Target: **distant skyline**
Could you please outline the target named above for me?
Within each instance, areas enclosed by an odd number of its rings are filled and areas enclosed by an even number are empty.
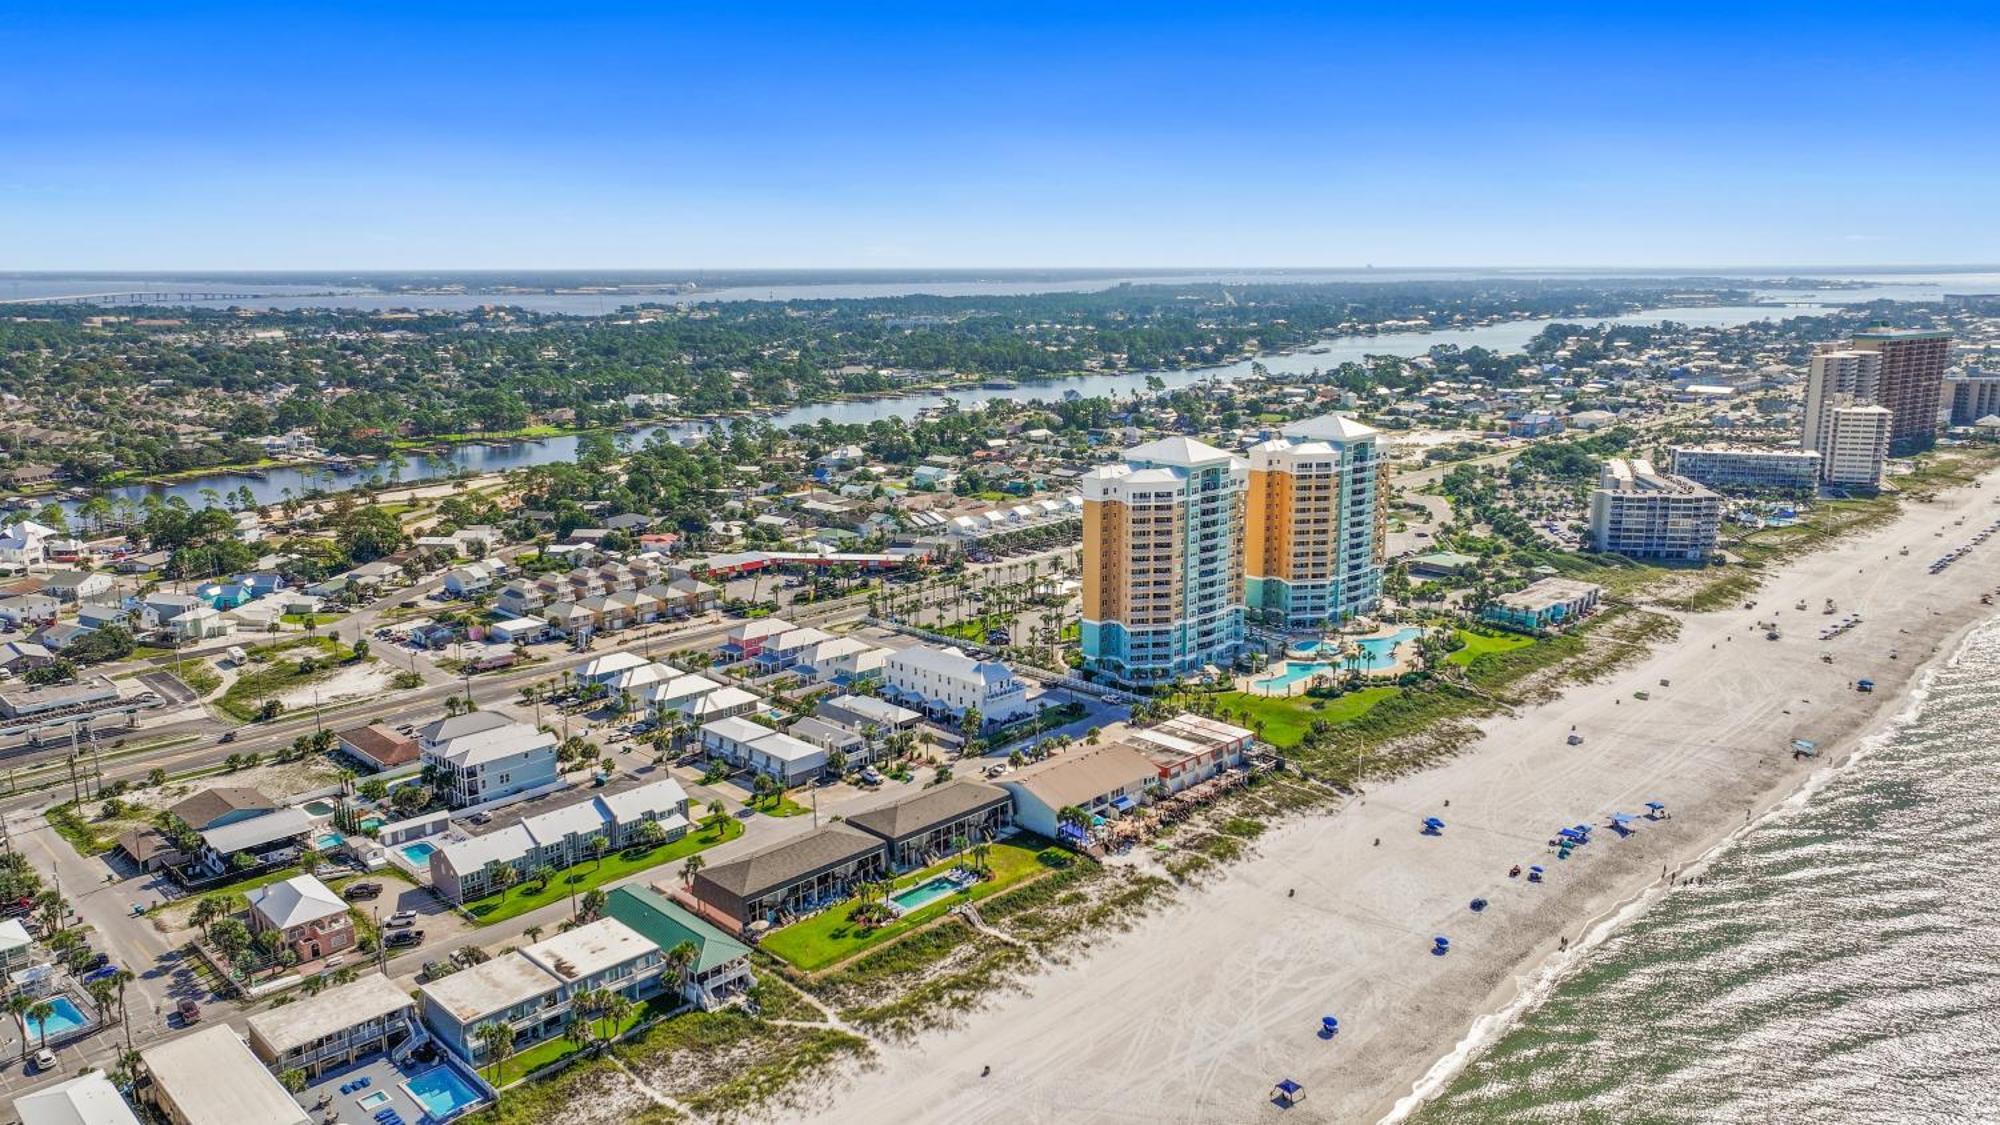
[[[27,5],[0,0],[0,33],[12,47],[0,75],[0,270],[806,269],[1268,267],[1845,267],[1999,261],[1999,85],[1990,80],[2000,21],[1981,5],[1539,5],[1529,12],[1441,1],[1416,9],[1182,5],[794,6],[348,4],[299,10],[275,5]]]

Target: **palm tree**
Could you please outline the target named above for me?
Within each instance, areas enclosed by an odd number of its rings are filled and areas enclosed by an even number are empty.
[[[129,1009],[126,1003],[126,986],[136,979],[136,974],[129,969],[121,968],[109,978],[116,985],[116,996],[121,1020],[123,1024],[128,1052],[133,1050],[131,1026],[129,1016]]]
[[[504,1079],[504,1061],[512,1052],[514,1033],[506,1024],[498,1021],[492,1021],[480,1025],[474,1029],[473,1040],[480,1050],[486,1054],[494,1071],[494,1087],[497,1093]]]
[[[21,1044],[21,1057],[24,1061],[27,1056],[29,1043],[27,1022],[29,1015],[36,1003],[32,998],[16,992],[7,998],[7,1008],[16,1020]]]
[[[620,1025],[633,1011],[636,1006],[629,997],[620,992],[605,990],[598,1003],[598,1014],[605,1024],[603,1039],[607,1044],[614,1038]]]
[[[692,979],[692,975],[699,960],[699,948],[691,941],[683,940],[666,951],[663,960],[667,972],[671,973],[677,981],[681,992],[685,993]]]
[[[605,892],[600,889],[592,889],[584,894],[578,912],[578,918],[582,920],[591,920],[602,916],[608,903],[608,897]]]
[[[524,930],[524,936],[528,939],[531,944],[538,941],[544,931],[543,927],[539,925],[531,925]]]
[[[682,874],[685,884],[691,888],[695,877],[705,866],[705,861],[699,853],[688,855],[682,866]]]
[[[45,999],[31,1002],[26,1014],[29,1022],[36,1025],[39,1031],[37,1047],[46,1047],[47,1026],[46,1021],[56,1012],[53,1004]]]

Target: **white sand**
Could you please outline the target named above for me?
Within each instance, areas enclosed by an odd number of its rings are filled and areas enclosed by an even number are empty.
[[[287,710],[311,709],[316,701],[322,706],[336,701],[373,695],[386,689],[393,673],[376,661],[345,666],[331,676],[311,684],[298,687],[277,696]]]
[[[1558,702],[1487,722],[1481,743],[1449,764],[1375,789],[1340,813],[1289,824],[1260,842],[1258,855],[1148,920],[969,1018],[964,1028],[884,1051],[879,1066],[834,1089],[816,1121],[1245,1121],[1282,1116],[1266,1099],[1277,1078],[1296,1077],[1309,1093],[1287,1120],[1380,1120],[1474,1025],[1559,964],[1555,946],[1660,885],[1663,865],[1677,870],[1848,752],[1904,704],[1915,672],[1988,613],[1977,601],[2000,577],[2000,538],[1935,578],[1925,573],[1928,562],[2000,514],[2000,472],[1984,483],[1911,508],[1893,525],[1778,571],[1755,596],[1759,606],[1684,617],[1682,637],[1599,685],[1572,688]],[[1675,816],[1619,841],[1606,830],[1568,862],[1555,862],[1544,843],[1558,824],[1602,823],[1614,809],[1639,814],[1648,799],[1665,800]],[[1816,640],[1825,597],[1867,620],[1831,643]],[[1505,877],[1510,864],[1546,864],[1551,876],[1541,887]],[[1821,761],[1793,762],[1787,747],[1794,737],[1818,741]],[[1749,626],[1776,610],[1786,636],[1772,643]],[[1314,1034],[1321,1014],[1338,1014],[1344,1030],[1332,1044]],[[1443,839],[1419,836],[1419,821],[1434,814],[1449,822]],[[1429,955],[1436,934],[1453,939],[1449,957]],[[1873,696],[1848,689],[1857,676],[1877,681]],[[1564,743],[1573,722],[1587,738],[1580,748]],[[1467,909],[1474,896],[1492,900],[1483,916]]]

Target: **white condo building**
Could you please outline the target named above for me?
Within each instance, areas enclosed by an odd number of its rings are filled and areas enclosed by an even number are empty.
[[[1848,487],[1872,489],[1880,486],[1892,441],[1894,413],[1884,406],[1843,403],[1829,409],[1822,465],[1823,478],[1827,483]]]
[[[1003,662],[977,659],[959,649],[917,646],[891,653],[884,664],[883,695],[894,702],[910,703],[932,716],[948,715],[962,717],[968,709],[976,709],[988,723],[1002,723],[1028,715],[1033,710],[1026,701],[1025,686]]]
[[[1720,495],[1687,478],[1656,472],[1647,460],[1613,460],[1603,465],[1599,487],[1592,492],[1590,515],[1591,536],[1594,549],[1642,558],[1703,560],[1714,551],[1719,535],[1723,502]]]

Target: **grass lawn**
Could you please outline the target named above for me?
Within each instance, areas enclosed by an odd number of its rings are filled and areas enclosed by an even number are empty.
[[[575,1053],[583,1048],[563,1035],[557,1035],[508,1058],[504,1066],[512,1081]],[[624,1019],[620,1020],[611,1038],[615,1040],[623,1036],[640,1023],[672,1014],[682,1004],[678,995],[660,995],[636,1004]],[[493,1072],[490,1066],[482,1069],[482,1073],[491,1078]],[[603,1021],[596,1021],[600,1031],[604,1026]]]
[[[1494,653],[1504,653],[1528,646],[1534,642],[1531,637],[1506,633],[1485,633],[1457,630],[1457,636],[1466,644],[1448,655],[1447,662],[1454,665],[1465,666],[1482,656]]]
[[[533,881],[524,882],[512,888],[468,902],[464,907],[478,925],[493,924],[568,898],[573,889],[578,896],[603,884],[677,860],[740,836],[744,830],[741,822],[731,819],[693,831],[674,842],[639,851],[629,850],[608,855],[598,862],[586,861],[551,878],[546,887],[537,888]]]
[[[752,799],[752,807],[764,815],[782,818],[803,815],[811,811],[809,807],[799,803],[783,793],[779,793],[768,799],[760,801]]]
[[[1387,686],[1373,686],[1357,689],[1331,699],[1319,699],[1304,694],[1281,699],[1237,691],[1216,696],[1217,703],[1240,713],[1247,711],[1251,722],[1263,721],[1263,739],[1281,748],[1297,745],[1317,720],[1337,724],[1359,718],[1384,701],[1397,695],[1400,689]]]
[[[310,617],[315,627],[328,627],[342,621],[346,615],[337,613],[325,614],[317,613],[313,614],[287,613],[280,616],[283,623],[304,627]]]
[[[1053,844],[1041,838],[1024,834],[991,845],[989,859],[993,877],[923,906],[887,925],[867,931],[851,923],[850,916],[857,903],[844,903],[769,934],[760,947],[803,970],[812,971],[894,939],[942,915],[960,903],[983,899],[1050,869],[1037,860],[1037,853]],[[896,879],[894,890],[906,889],[952,869],[962,862],[955,857]]]

